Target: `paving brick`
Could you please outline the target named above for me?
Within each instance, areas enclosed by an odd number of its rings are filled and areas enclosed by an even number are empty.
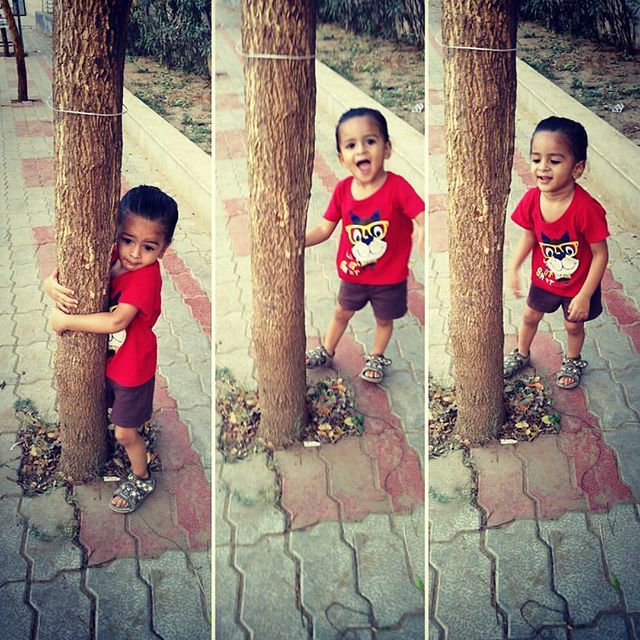
[[[290,541],[290,548],[300,560],[300,566],[302,590],[301,598],[303,607],[313,616],[314,637],[319,638],[337,637],[351,627],[366,626],[370,624],[368,602],[356,590],[355,560],[352,547],[343,540],[340,525],[336,523],[322,523],[301,531],[293,531]]]
[[[446,637],[451,639],[474,638],[485,640],[499,640],[503,638],[501,617],[494,608],[491,597],[492,575],[491,563],[481,550],[480,534],[476,532],[465,532],[457,536],[451,543],[430,543],[430,558],[439,575],[437,597],[434,608],[435,616],[446,631]]]
[[[11,498],[5,497],[0,502],[0,537],[3,542],[0,546],[0,584],[15,580],[24,580],[27,575],[28,564],[21,554],[23,542],[23,532],[26,527],[26,523],[18,511],[20,502],[19,498]]]
[[[568,513],[556,521],[540,521],[540,536],[552,547],[553,573],[556,590],[566,601],[570,618],[575,625],[588,624],[594,622],[599,612],[618,608],[621,603],[620,598],[605,572],[603,565],[599,538],[588,528],[584,513]]]
[[[295,563],[286,553],[283,539],[278,536],[268,536],[262,538],[255,546],[237,546],[235,567],[245,576],[243,604],[241,615],[242,622],[255,636],[263,638],[287,638],[293,640],[306,640],[308,636],[305,620],[297,606],[295,594],[298,587],[297,571]]]
[[[632,413],[639,417],[628,422],[636,422],[640,421],[640,367],[635,366],[619,371],[615,371],[615,380],[621,384],[626,402]],[[603,430],[607,431],[610,427],[618,429],[620,422],[609,425],[603,424]],[[636,366],[638,362],[638,358],[636,355]],[[614,402],[620,401],[617,399],[613,399]]]
[[[585,385],[586,392],[589,403],[589,410],[597,415],[603,430],[615,429],[618,425],[638,420],[638,414],[630,409],[627,405],[622,387],[614,382],[609,373],[602,371],[590,371],[588,380]]]
[[[215,565],[215,613],[214,617],[215,623],[215,637],[233,640],[242,640],[246,639],[245,628],[237,621],[238,603],[240,596],[240,577],[237,571],[232,568],[230,555],[232,551],[232,547],[228,546],[216,546]]]
[[[628,632],[624,617],[620,615],[611,615],[603,616],[594,627],[588,628],[583,627],[575,628],[572,633],[573,640],[599,640],[606,638],[609,640],[626,640],[631,637]]]
[[[394,533],[390,524],[389,516],[380,514],[370,516],[362,522],[344,524],[344,539],[355,548],[356,553],[360,592],[371,602],[374,622],[377,627],[396,626],[402,613],[407,612],[424,615],[424,595],[413,582],[407,563],[405,546],[402,538]]]
[[[429,503],[430,542],[434,543],[453,539],[459,531],[479,529],[481,522],[481,512],[471,504],[471,497],[474,491],[474,484],[470,469],[463,464],[463,456],[462,451],[454,451],[445,456],[429,460],[428,483]]]
[[[518,518],[533,518],[535,513],[533,500],[525,492],[525,487],[523,463],[517,456],[515,450],[510,446],[496,445],[479,448],[472,448],[471,457],[477,473],[478,490],[477,495],[477,502],[485,510],[487,526],[497,526]]]
[[[358,520],[371,513],[390,511],[390,505],[388,496],[380,487],[377,480],[375,464],[371,458],[363,452],[358,438],[346,438],[329,447],[323,447],[320,453],[320,457],[328,466],[328,471],[330,479],[330,496],[339,502],[341,519],[345,521]]]
[[[496,597],[499,605],[507,615],[509,637],[526,637],[544,625],[562,624],[564,620],[564,602],[553,590],[550,550],[537,536],[537,526],[535,520],[518,520],[502,528],[488,529],[486,548],[496,556]]]
[[[198,566],[201,562],[198,556],[195,562],[191,554],[187,556],[183,551],[176,550],[167,552],[159,559],[140,560],[140,575],[150,585],[151,593],[154,629],[162,638],[211,638],[211,613],[207,608],[206,595],[203,582],[207,575],[199,576]]]
[[[38,623],[37,638],[44,640],[75,640],[92,636],[91,602],[83,590],[82,575],[78,572],[73,573],[61,573],[53,580],[49,582],[36,582],[31,585],[31,602],[38,612]]]
[[[98,638],[107,638],[115,640],[126,640],[133,637],[145,640],[151,640],[157,637],[151,629],[148,603],[149,595],[149,586],[138,576],[138,565],[136,559],[121,559],[99,567],[87,569],[86,584],[95,596],[98,613],[96,622]]]
[[[612,447],[616,452],[620,476],[621,481],[630,488],[636,502],[640,502],[640,467],[638,463],[640,456],[640,424],[626,426],[615,433],[605,433],[604,437],[608,445]]]
[[[291,529],[300,529],[319,522],[331,521],[336,523],[339,519],[339,504],[328,495],[329,485],[329,476],[327,467],[319,455],[319,450],[297,446],[286,450],[276,452],[275,461],[281,478],[281,505],[288,512]]]
[[[535,499],[537,504],[537,517],[542,518],[556,518],[568,511],[582,510],[587,508],[587,503],[584,492],[577,487],[571,462],[565,453],[560,450],[558,446],[559,438],[552,436],[537,437],[534,441],[517,445],[517,455],[525,461],[525,484],[527,494]]]
[[[0,589],[0,610],[2,613],[2,628],[4,637],[14,640],[31,640],[32,636],[32,628],[36,625],[35,612],[26,603],[26,594],[27,582],[4,583]]]

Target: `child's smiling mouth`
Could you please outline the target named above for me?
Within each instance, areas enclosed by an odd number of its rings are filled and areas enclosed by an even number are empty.
[[[366,159],[357,162],[356,165],[359,169],[364,170],[368,169],[371,165],[371,161]]]

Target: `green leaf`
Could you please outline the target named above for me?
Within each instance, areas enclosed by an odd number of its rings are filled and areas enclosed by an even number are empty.
[[[419,576],[415,576],[415,585],[423,594],[425,590],[425,589],[423,581]]]
[[[621,587],[618,579],[615,574],[611,573],[610,580],[611,583],[613,587],[617,590],[621,592]]]

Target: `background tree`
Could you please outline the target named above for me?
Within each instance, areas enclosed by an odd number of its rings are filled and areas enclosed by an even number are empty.
[[[473,443],[494,437],[503,419],[503,378],[502,369],[504,336],[502,309],[503,254],[505,211],[509,193],[514,146],[516,85],[515,52],[466,50],[446,47],[444,60],[445,80],[445,115],[447,152],[450,287],[451,303],[449,323],[458,406],[457,431]],[[443,41],[445,45],[508,49],[515,48],[518,4],[509,0],[444,0],[442,21]]]
[[[24,49],[9,0],[0,0],[0,4],[12,36],[14,47],[14,52],[16,60],[18,87],[18,101],[28,101],[27,74]]]
[[[122,109],[124,55],[130,0],[56,0],[54,5],[53,68],[54,143],[56,253],[61,283],[74,290],[79,301],[77,313],[91,313],[105,310],[108,296],[110,251],[115,235],[115,215],[119,199],[122,146],[121,116],[76,115],[61,110],[106,114],[120,113]],[[106,429],[105,378],[106,335],[67,333],[59,337],[55,360],[55,371],[61,428],[62,449],[59,469],[71,480],[84,480],[99,471],[105,460],[107,450]]]
[[[314,157],[315,79],[314,60],[260,59],[250,54],[272,54],[310,56],[315,53],[315,3],[293,0],[242,0],[242,46],[245,57],[245,113],[249,175],[253,305],[252,339],[257,371],[261,413],[261,436],[278,447],[296,438],[298,430],[306,424],[305,396],[306,392],[304,306],[304,239]]]

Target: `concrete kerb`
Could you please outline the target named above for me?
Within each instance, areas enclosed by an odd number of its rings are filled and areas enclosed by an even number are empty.
[[[640,174],[638,170],[640,163],[640,148],[591,111],[518,58],[517,63],[517,84],[518,106],[522,106],[536,121],[552,115],[559,115],[570,118],[582,123],[588,132],[589,141],[588,164],[588,174],[597,190],[606,193],[607,200],[615,204],[621,219],[633,229],[640,229]]]
[[[393,152],[391,158],[385,162],[386,168],[403,176],[423,198],[426,192],[425,173],[425,164],[426,152],[423,135],[376,101],[322,63],[316,60],[317,106],[335,123],[345,111],[351,108],[364,106],[379,110],[387,120],[391,137]]]
[[[197,218],[201,219],[204,229],[210,229],[212,222],[212,157],[201,149],[125,88],[124,97],[125,112],[122,119],[123,134],[150,158],[155,168],[167,176],[171,176],[177,192],[173,194],[179,199],[185,201],[191,205]]]

